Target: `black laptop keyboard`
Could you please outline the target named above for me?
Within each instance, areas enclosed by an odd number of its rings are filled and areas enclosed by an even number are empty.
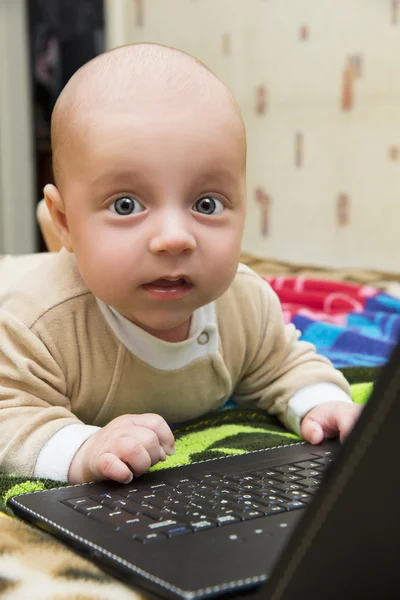
[[[299,509],[307,506],[321,482],[326,466],[333,460],[331,456],[325,455],[314,459],[266,468],[244,473],[224,475],[216,473],[212,473],[172,480],[166,483],[137,488],[133,485],[124,486],[113,492],[75,498],[62,502],[90,518],[113,527],[119,532],[141,543],[148,543],[180,535],[191,534],[203,530]]]

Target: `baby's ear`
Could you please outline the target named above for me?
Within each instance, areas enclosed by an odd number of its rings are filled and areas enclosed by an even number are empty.
[[[67,221],[65,213],[65,209],[64,202],[58,189],[53,184],[47,184],[44,189],[44,193],[45,201],[55,232],[59,240],[59,245],[62,245],[68,252],[73,252],[73,249]]]
[[[43,237],[47,247],[48,251],[53,252],[57,252],[61,249],[62,245],[59,236],[58,232],[55,227],[44,199],[43,199],[38,202],[36,213],[36,217]]]

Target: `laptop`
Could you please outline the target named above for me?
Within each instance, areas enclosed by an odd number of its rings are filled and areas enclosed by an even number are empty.
[[[148,598],[177,598],[191,600],[216,597],[279,600],[400,598],[400,574],[398,554],[400,545],[400,450],[398,441],[400,424],[400,343],[385,367],[359,420],[344,444],[329,440],[318,447],[304,443],[211,460],[148,474],[127,485],[110,482],[98,482],[25,494],[10,499],[8,503],[17,515],[46,530],[97,562],[102,568],[147,593]]]

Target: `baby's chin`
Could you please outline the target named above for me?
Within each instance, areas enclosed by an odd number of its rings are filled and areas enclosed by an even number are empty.
[[[115,308],[121,314],[132,323],[141,329],[145,331],[154,337],[165,341],[176,342],[187,340],[189,333],[192,314],[182,315],[179,319],[175,314],[174,318],[171,314],[165,314],[165,310],[162,315],[153,315],[150,317],[147,315],[140,316],[135,314],[125,313]]]
[[[173,326],[169,327],[165,327],[165,322],[163,328],[151,326],[145,326],[141,328],[154,337],[163,341],[174,343],[185,341],[189,336],[191,317],[183,322]]]

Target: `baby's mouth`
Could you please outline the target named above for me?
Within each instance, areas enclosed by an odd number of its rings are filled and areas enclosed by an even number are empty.
[[[163,290],[167,291],[176,290],[182,290],[191,288],[193,285],[191,281],[186,277],[178,277],[174,278],[170,277],[166,277],[157,279],[143,285],[144,289]]]
[[[187,281],[183,278],[172,280],[162,278],[151,282],[148,285],[156,287],[168,288],[175,287],[180,287],[187,284]]]

